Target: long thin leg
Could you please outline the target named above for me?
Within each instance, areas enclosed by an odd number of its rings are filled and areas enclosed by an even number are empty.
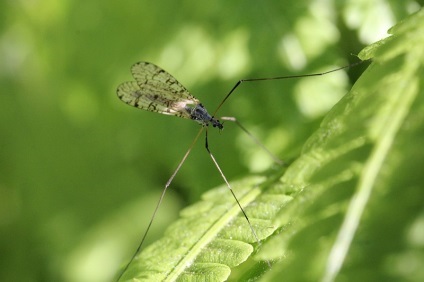
[[[167,182],[156,206],[147,228],[136,251],[129,262],[125,267],[119,276],[117,280],[118,282],[122,276],[126,271],[141,249],[142,246],[152,225],[153,221],[160,206],[168,188],[176,175],[187,158],[198,139],[204,128],[202,127],[197,134],[195,138],[187,151],[184,156],[181,160],[176,169]]]
[[[206,132],[205,137],[206,135],[205,142],[205,147],[213,162],[220,174],[227,186],[236,202],[243,214],[253,234],[258,245],[259,247],[261,244],[255,230],[254,229],[246,213],[237,198],[231,186],[225,176],[223,172],[217,162],[215,158],[211,152],[209,148],[208,141],[208,129],[206,126]],[[271,269],[271,265],[269,261],[266,262]]]
[[[278,164],[278,165],[282,165],[286,164],[281,160],[270,151],[252,134],[234,117],[222,117],[219,119],[233,122],[237,125],[259,146],[274,160],[274,162]]]
[[[213,114],[214,117],[218,111],[225,102],[238,86],[244,82],[259,81],[275,80],[286,79],[298,78],[305,77],[309,77],[320,76],[334,72],[344,69],[350,68],[354,66],[355,66],[367,61],[361,61],[345,66],[341,67],[328,71],[320,73],[308,74],[301,75],[283,76],[274,77],[266,78],[260,78],[242,79],[238,81],[230,91],[224,98],[218,106]]]

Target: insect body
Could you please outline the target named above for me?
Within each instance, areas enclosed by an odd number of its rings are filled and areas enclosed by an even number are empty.
[[[136,81],[126,82],[122,83],[118,88],[117,93],[118,97],[124,102],[132,106],[145,110],[194,120],[204,126],[208,126],[209,124],[222,130],[224,126],[219,121],[210,115],[200,101],[190,94],[187,89],[168,73],[159,67],[153,64],[145,62],[138,62],[132,66],[131,71]]]

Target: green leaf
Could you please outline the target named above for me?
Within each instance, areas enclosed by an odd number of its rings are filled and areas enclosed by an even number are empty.
[[[163,238],[150,246],[140,253],[123,277],[123,280],[135,277],[140,280],[157,281],[190,280],[223,281],[230,275],[230,269],[245,261],[253,253],[253,245],[256,241],[244,217],[240,214],[240,210],[226,186],[223,186],[205,193],[202,201],[185,209],[181,213],[181,219],[170,226]],[[249,177],[237,182],[232,183],[232,187],[240,202],[249,216],[250,221],[259,239],[263,240],[272,234],[276,229],[270,219],[275,216],[280,207],[293,198],[283,194],[284,191],[276,187],[265,194],[263,192],[264,186],[270,187],[270,182],[264,177]]]
[[[359,55],[363,59],[374,59],[372,63],[353,88],[333,109],[323,121],[320,128],[305,145],[302,156],[291,166],[283,177],[283,182],[305,185],[303,193],[293,201],[287,209],[282,209],[278,220],[280,224],[291,223],[289,231],[295,236],[280,236],[270,241],[264,249],[283,249],[291,252],[287,259],[283,259],[264,277],[265,281],[327,281],[341,280],[352,281],[385,281],[389,280],[412,281],[423,281],[424,273],[420,266],[424,260],[423,252],[424,224],[423,210],[424,196],[422,169],[424,165],[424,96],[422,84],[424,80],[424,11],[420,11],[391,29],[392,36],[368,47]]]
[[[392,36],[368,47],[359,55],[363,59],[373,59],[372,63],[347,95],[327,114],[320,127],[304,145],[301,156],[285,171],[277,171],[266,177],[251,176],[231,184],[262,243],[258,246],[247,223],[226,187],[222,186],[203,195],[202,201],[182,211],[181,218],[170,227],[163,238],[142,251],[132,263],[122,280],[142,281],[221,281],[225,280],[302,281],[366,280],[371,281],[404,280],[424,281],[424,273],[422,269],[424,239],[424,192],[423,185],[424,149],[424,95],[422,85],[424,78],[424,11],[420,11],[390,30]],[[274,264],[270,269],[266,262]]]

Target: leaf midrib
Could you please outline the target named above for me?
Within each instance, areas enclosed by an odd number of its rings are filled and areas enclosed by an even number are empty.
[[[359,180],[356,192],[353,196],[348,208],[344,220],[328,257],[326,268],[322,281],[326,282],[334,280],[342,266],[359,224],[361,218],[370,197],[372,191],[375,186],[377,179],[395,139],[402,125],[417,94],[417,91],[405,91],[405,87],[414,87],[417,79],[413,76],[420,64],[414,64],[416,68],[411,68],[411,54],[407,54],[405,59],[409,62],[404,64],[405,68],[400,71],[407,75],[402,76],[402,83],[398,83],[399,89],[389,94],[397,93],[396,101],[391,103],[392,107],[390,109],[391,115],[386,115],[380,131],[376,135],[374,148],[368,160],[364,165],[363,172]]]

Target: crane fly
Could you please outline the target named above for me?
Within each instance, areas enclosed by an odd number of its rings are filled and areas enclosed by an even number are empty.
[[[138,62],[132,66],[131,71],[136,81],[125,82],[120,85],[117,90],[117,95],[121,100],[129,105],[145,110],[194,120],[204,126],[212,125],[222,130],[224,126],[219,121],[211,116],[197,98],[191,95],[188,90],[171,75],[167,72],[154,64],[145,62]]]
[[[190,92],[169,73],[154,64],[146,62],[138,62],[133,65],[131,69],[132,74],[135,81],[130,81],[120,84],[117,89],[117,96],[125,103],[131,106],[144,110],[193,120],[202,126],[188,149],[175,170],[167,182],[164,188],[150,220],[136,251],[121,273],[118,279],[119,280],[128,268],[131,263],[140,251],[167,190],[176,175],[187,158],[202,132],[205,130],[205,147],[214,164],[243,214],[258,245],[260,245],[260,241],[248,217],[236,196],[221,168],[209,148],[208,141],[208,126],[211,125],[221,131],[224,127],[222,122],[214,117],[217,112],[238,86],[244,82],[255,81],[275,80],[282,79],[319,76],[354,66],[361,63],[362,61],[350,65],[334,69],[326,72],[302,75],[285,76],[266,78],[256,78],[239,80],[221,102],[211,116],[207,110],[199,100],[189,93]],[[270,155],[276,163],[283,164],[282,160],[275,156],[244,127],[233,117],[222,117],[221,120],[231,121],[236,123],[250,138]],[[270,268],[271,263],[267,262]]]

